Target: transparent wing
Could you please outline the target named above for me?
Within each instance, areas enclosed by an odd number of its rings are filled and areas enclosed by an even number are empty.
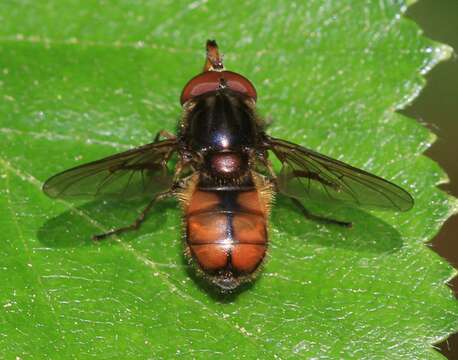
[[[414,201],[410,194],[398,186],[377,176],[295,144],[279,139],[268,137],[270,148],[283,164],[278,180],[279,190],[289,196],[300,198],[313,198],[319,200],[334,200],[347,202],[357,205],[399,211],[408,211],[413,205]]]
[[[152,143],[92,162],[75,167],[57,174],[48,179],[43,186],[43,191],[52,198],[61,198],[79,196],[88,196],[111,195],[134,196],[153,191],[155,192],[167,189],[171,184],[172,176],[168,170],[166,164],[171,155],[176,149],[176,140],[166,140]]]

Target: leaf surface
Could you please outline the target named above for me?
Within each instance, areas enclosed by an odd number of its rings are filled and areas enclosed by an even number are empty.
[[[95,1],[20,1],[0,3],[0,199],[2,239],[0,270],[0,345],[5,358],[167,358],[174,357],[193,358],[278,358],[440,359],[430,346],[457,329],[458,305],[445,283],[455,271],[425,245],[457,207],[455,201],[435,187],[447,178],[437,164],[421,154],[435,140],[431,133],[415,121],[395,113],[414,98],[424,84],[423,74],[450,54],[450,49],[422,37],[416,24],[403,17],[408,1],[351,2],[333,0],[298,2],[215,1],[95,2]],[[58,171],[149,142],[160,128],[173,131],[180,116],[179,96],[184,83],[202,69],[204,41],[209,38],[217,39],[225,56],[226,67],[246,75],[257,86],[259,114],[272,121],[269,134],[298,143],[391,180],[407,189],[415,197],[415,207],[405,214],[387,213],[309,204],[312,210],[355,223],[351,230],[304,221],[288,201],[278,196],[272,215],[269,258],[259,279],[240,293],[225,297],[218,296],[195,276],[184,260],[179,207],[173,200],[158,204],[142,230],[94,245],[89,236],[132,221],[143,203],[103,201],[76,203],[47,199],[40,188],[43,181]]]

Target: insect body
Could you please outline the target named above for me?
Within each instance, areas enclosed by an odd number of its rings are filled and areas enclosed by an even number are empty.
[[[186,253],[205,277],[223,291],[228,291],[253,278],[265,258],[268,242],[268,218],[274,192],[288,196],[307,218],[348,227],[351,223],[326,218],[310,214],[300,202],[301,198],[323,198],[391,210],[406,211],[413,206],[413,198],[401,188],[381,178],[295,144],[268,136],[265,132],[263,122],[255,113],[256,90],[249,80],[237,73],[225,71],[215,41],[207,41],[207,60],[203,72],[189,81],[182,93],[183,116],[177,136],[163,132],[159,133],[154,142],[141,147],[65,171],[50,178],[42,188],[50,197],[93,196],[108,194],[135,194],[140,192],[151,194],[152,200],[133,224],[93,237],[98,240],[110,235],[138,228],[156,201],[168,196],[175,196],[180,200],[184,213]],[[279,175],[275,174],[267,157],[270,150],[283,164]],[[166,166],[171,157],[176,156],[177,162],[173,172]],[[159,140],[161,135],[165,135],[167,139]]]
[[[208,92],[200,95],[197,102],[193,103],[187,111],[182,126],[181,137],[187,142],[185,147],[201,155],[199,173],[188,178],[181,196],[184,205],[186,221],[186,237],[188,251],[211,280],[224,289],[234,288],[253,273],[263,260],[267,247],[267,220],[271,199],[272,185],[265,177],[253,171],[255,150],[262,145],[261,126],[254,115],[252,99],[226,88],[224,91]]]

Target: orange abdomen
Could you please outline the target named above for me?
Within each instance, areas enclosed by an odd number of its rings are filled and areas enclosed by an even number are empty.
[[[185,209],[186,227],[186,241],[190,253],[201,269],[213,282],[222,287],[230,289],[237,286],[254,272],[258,268],[265,256],[267,248],[267,212],[260,199],[258,191],[254,188],[242,190],[207,190],[196,187]]]

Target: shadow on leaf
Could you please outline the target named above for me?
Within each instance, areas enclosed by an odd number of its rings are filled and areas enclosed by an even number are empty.
[[[400,234],[397,230],[387,223],[379,218],[363,210],[355,208],[332,205],[322,205],[313,203],[305,204],[308,210],[315,214],[338,220],[352,222],[353,226],[351,228],[347,228],[332,224],[325,224],[304,218],[298,208],[293,205],[291,201],[284,197],[279,196],[273,209],[271,220],[274,227],[290,235],[304,239],[308,243],[317,244],[327,247],[334,247],[348,249],[360,252],[379,253],[384,253],[393,252],[401,248],[402,244],[402,239]]]
[[[64,248],[69,247],[93,246],[96,243],[92,239],[92,235],[102,233],[110,229],[131,224],[136,218],[140,212],[147,204],[147,200],[144,199],[127,201],[105,200],[98,199],[75,207],[45,222],[38,231],[37,236],[40,242],[50,247]],[[170,208],[176,208],[177,204],[170,201],[163,201],[156,204],[149,214],[147,219],[138,230],[128,231],[119,236],[124,240],[130,240],[139,236],[145,233],[153,232],[166,222],[167,210]],[[109,241],[109,238],[101,241]]]

